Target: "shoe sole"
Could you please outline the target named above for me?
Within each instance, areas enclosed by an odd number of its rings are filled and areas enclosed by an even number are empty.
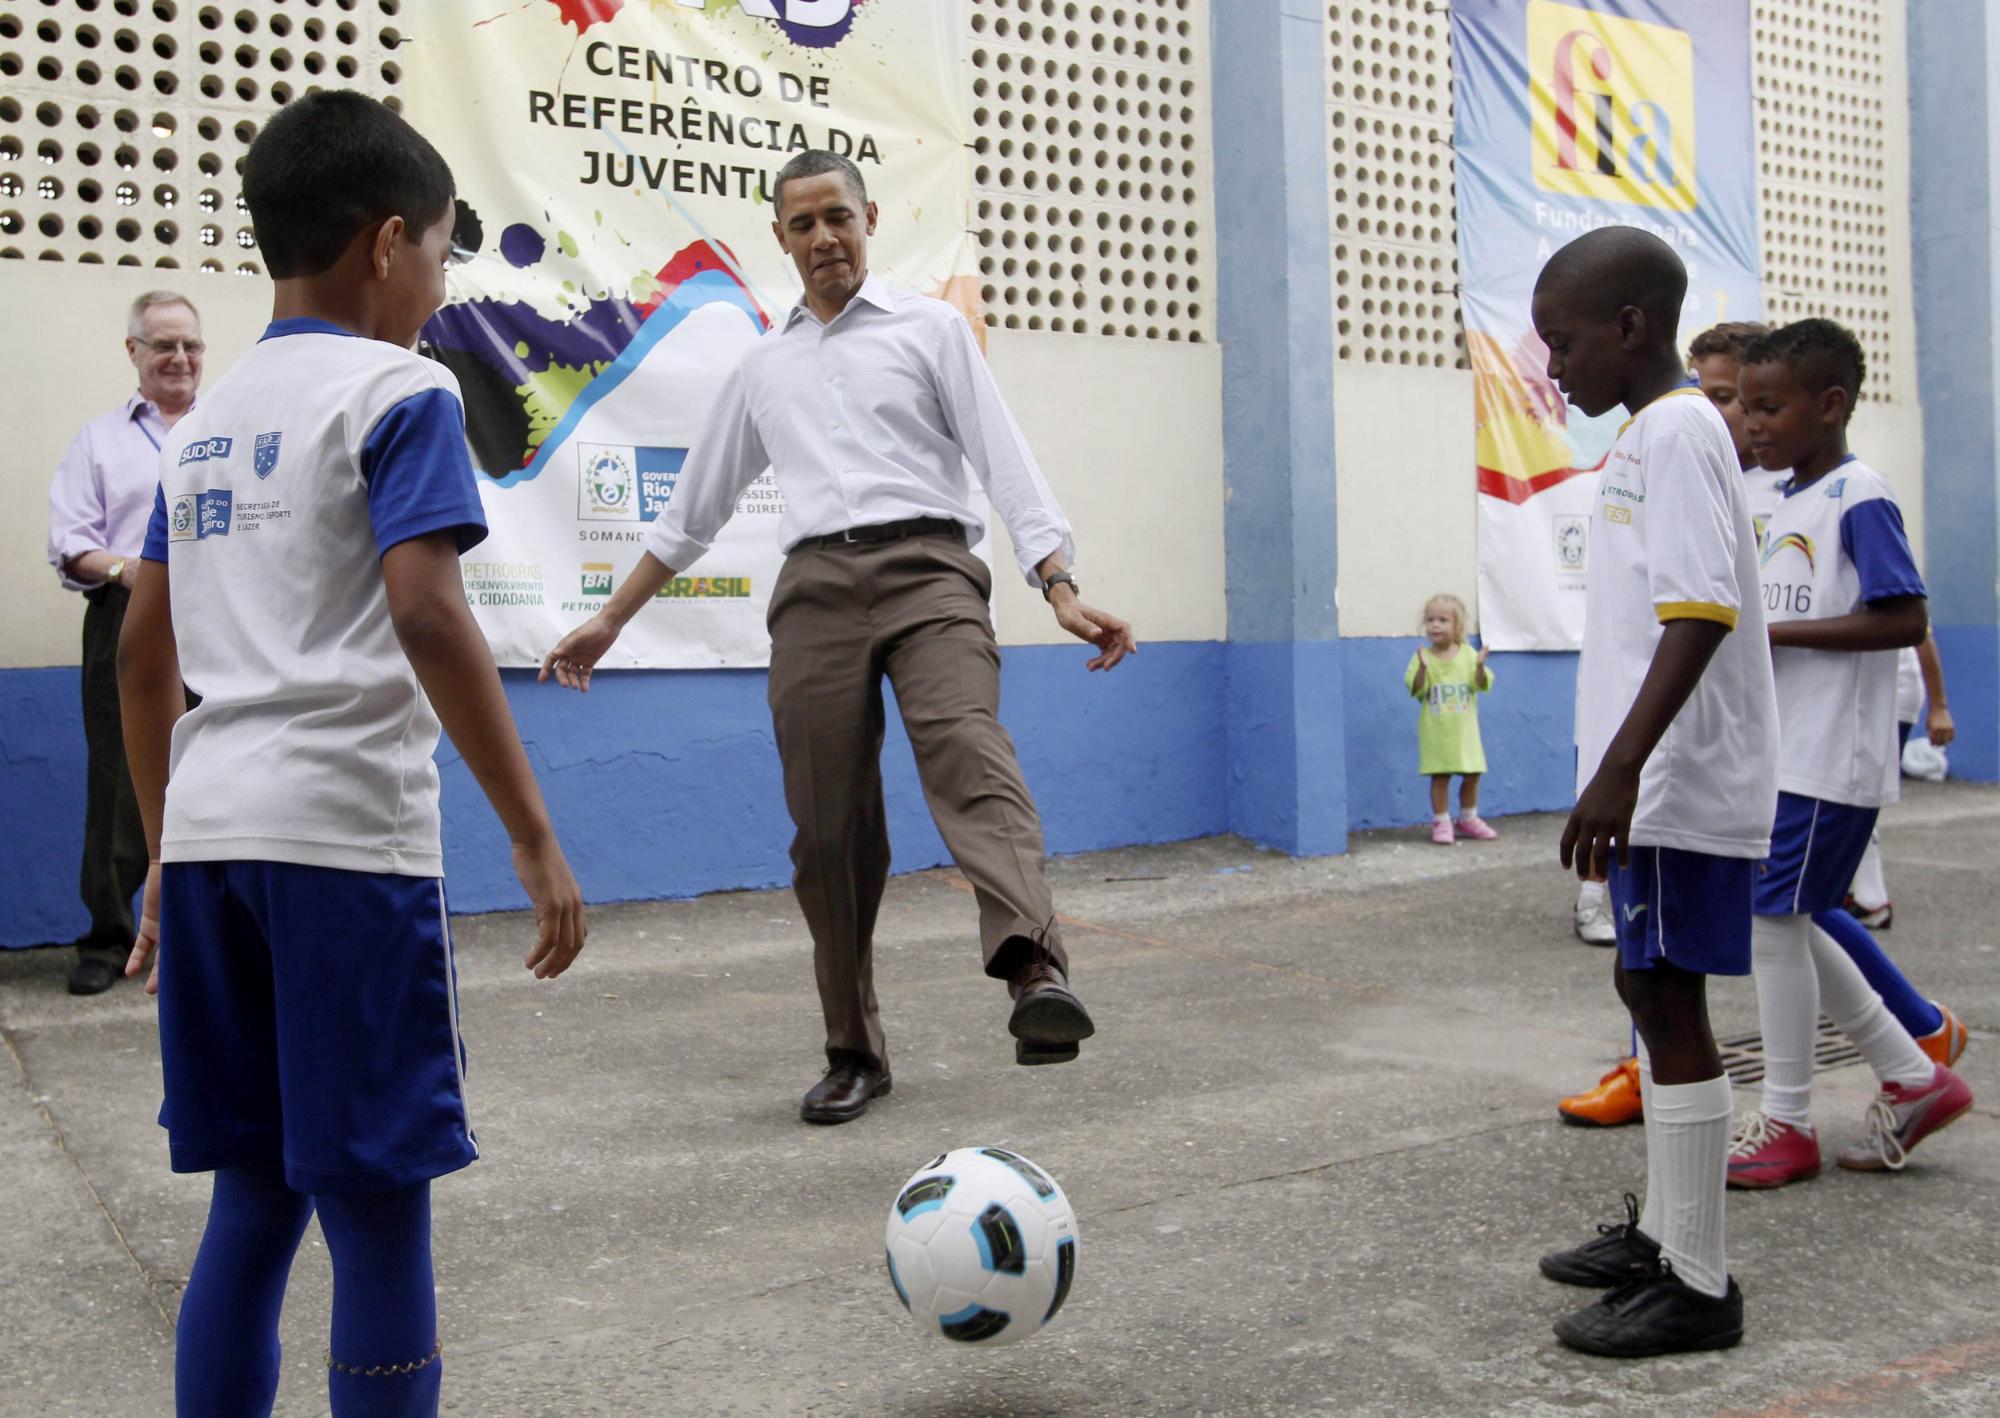
[[[1921,1143],[1947,1128],[1971,1111],[1975,1101],[1969,1098],[1961,1107],[1905,1147],[1904,1154],[1906,1158]],[[1836,1165],[1844,1170],[1866,1172],[1897,1170],[1882,1162],[1877,1154],[1871,1154],[1869,1158],[1850,1161],[1844,1156],[1836,1157]]]
[[[1731,1171],[1727,1178],[1727,1187],[1740,1190],[1771,1190],[1795,1183],[1812,1180],[1823,1171],[1823,1163],[1809,1171],[1787,1175],[1780,1178],[1768,1179],[1757,1177],[1743,1177]]]
[[[1050,1044],[1034,1043],[1024,1040],[1016,1040],[1015,1051],[1017,1065],[1038,1066],[1056,1064],[1072,1061],[1079,1057],[1080,1050],[1077,1044]]]
[[[1558,1268],[1552,1268],[1546,1256],[1538,1264],[1538,1270],[1543,1277],[1556,1283],[1599,1290],[1610,1290],[1633,1278],[1630,1274],[1609,1275],[1602,1271],[1565,1271]]]
[[[1016,1004],[1009,1020],[1009,1033],[1023,1044],[1040,1048],[1052,1046],[1072,1046],[1094,1034],[1094,1024],[1080,1003],[1072,996],[1052,990],[1040,990],[1022,998]]]
[[[892,1090],[892,1081],[886,1081],[852,1109],[842,1110],[802,1106],[800,1112],[801,1119],[806,1122],[821,1125],[835,1125],[856,1119],[864,1114],[873,1100],[888,1095]]]
[[[1659,1357],[1673,1354],[1709,1351],[1732,1348],[1740,1344],[1743,1334],[1742,1327],[1685,1343],[1665,1343],[1636,1347],[1627,1347],[1606,1343],[1590,1336],[1565,1334],[1561,1325],[1556,1325],[1553,1330],[1562,1343],[1581,1352],[1609,1358],[1640,1358]]]
[[[1643,1111],[1615,1120],[1603,1120],[1569,1112],[1559,1105],[1559,1116],[1564,1123],[1573,1126],[1589,1128],[1605,1129],[1629,1125],[1643,1121]]]

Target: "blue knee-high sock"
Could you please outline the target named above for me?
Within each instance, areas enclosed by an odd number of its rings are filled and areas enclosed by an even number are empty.
[[[430,1201],[428,1182],[390,1193],[315,1197],[333,1267],[334,1289],[328,1392],[335,1418],[369,1414],[369,1418],[426,1418],[437,1413],[443,1359],[437,1352],[438,1335],[430,1243]]]
[[[290,1268],[312,1209],[311,1198],[287,1189],[279,1180],[240,1169],[216,1171],[210,1212],[177,1321],[175,1388],[177,1412],[187,1418],[263,1418],[273,1410],[279,1374],[278,1322]]]
[[[1923,1038],[1943,1027],[1943,1018],[1937,1007],[1918,993],[1865,927],[1845,910],[1836,909],[1815,913],[1812,921],[1842,947],[1897,1021],[1914,1037]]]

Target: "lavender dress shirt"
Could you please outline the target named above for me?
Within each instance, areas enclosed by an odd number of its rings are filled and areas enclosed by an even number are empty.
[[[49,492],[50,521],[48,557],[67,590],[94,590],[94,583],[79,581],[63,573],[68,560],[94,549],[133,559],[142,551],[159,480],[158,451],[168,429],[155,406],[136,392],[122,407],[88,421],[72,441],[59,464]]]

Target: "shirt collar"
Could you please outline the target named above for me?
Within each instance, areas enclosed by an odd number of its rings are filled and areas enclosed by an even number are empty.
[[[149,417],[156,422],[164,423],[164,418],[156,404],[146,398],[142,393],[135,391],[124,406],[128,419],[137,420]],[[198,402],[198,395],[190,404],[190,411]]]
[[[1781,491],[1784,497],[1788,498],[1796,492],[1804,490],[1798,483],[1794,472],[1781,486]],[[1857,460],[1857,455],[1850,451],[1841,459],[1829,473]],[[1822,475],[1815,483],[1823,479],[1826,475]],[[1803,486],[1810,486],[1815,484],[1807,484]]]
[[[298,334],[328,334],[353,338],[361,338],[356,333],[324,320],[313,317],[291,317],[272,320],[259,339],[260,343],[271,339]]]
[[[885,312],[893,312],[896,307],[894,293],[871,271],[834,323],[844,318],[853,307],[854,300],[863,300]],[[810,310],[803,293],[786,317],[785,328],[788,332],[801,317],[817,320]]]

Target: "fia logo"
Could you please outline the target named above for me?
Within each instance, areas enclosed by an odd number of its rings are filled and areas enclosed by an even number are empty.
[[[586,520],[638,521],[639,513],[632,450],[626,447],[578,444],[579,483],[579,517]]]
[[[1581,516],[1558,516],[1553,519],[1557,573],[1564,575],[1585,575],[1587,570],[1589,518]]]
[[[1530,0],[1527,10],[1531,124],[1531,164],[1538,189],[1685,213],[1696,208],[1694,121],[1693,43],[1686,30],[1608,15],[1555,0]]]
[[[273,431],[256,435],[253,452],[253,470],[260,480],[268,478],[276,469],[280,452],[281,432]]]

